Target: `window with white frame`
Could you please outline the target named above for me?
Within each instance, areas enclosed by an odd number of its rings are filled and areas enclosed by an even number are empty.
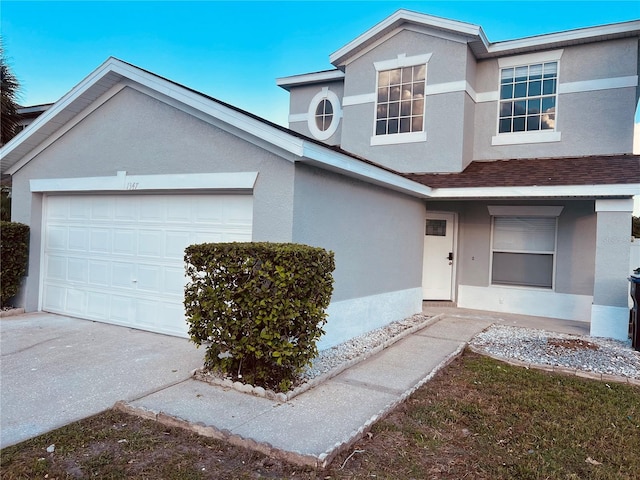
[[[318,104],[316,108],[315,117],[316,125],[319,130],[325,132],[329,127],[333,119],[333,108],[331,102],[327,98],[323,98]]]
[[[374,67],[376,71],[375,112],[371,145],[377,145],[396,144],[426,141],[425,118],[425,95],[427,71],[427,66],[432,54],[428,53],[409,57],[402,53],[393,59],[374,62]]]
[[[323,87],[311,100],[307,114],[307,123],[309,130],[313,137],[319,140],[326,140],[336,133],[342,116],[342,112],[340,104],[340,100],[336,94],[327,87]]]
[[[558,62],[554,61],[506,68],[501,69],[500,82],[499,133],[526,132],[545,130],[555,130],[556,120],[557,87],[558,75]]]
[[[495,285],[503,285],[533,287],[552,289],[554,280],[554,269],[556,250],[556,239],[557,217],[529,216],[494,216],[492,227],[492,252],[491,283]]]
[[[424,101],[426,70],[426,65],[417,65],[400,68],[395,68],[378,72],[377,83],[376,120],[375,135],[384,135],[424,131]]]

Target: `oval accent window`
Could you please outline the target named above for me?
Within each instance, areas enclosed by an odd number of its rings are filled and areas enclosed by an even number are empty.
[[[341,116],[341,109],[339,99],[336,94],[328,89],[328,87],[324,87],[321,91],[316,94],[310,102],[307,121],[309,130],[313,137],[319,140],[326,140],[332,136],[337,130]]]

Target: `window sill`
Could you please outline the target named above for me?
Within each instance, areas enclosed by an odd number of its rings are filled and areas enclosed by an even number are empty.
[[[511,133],[504,133],[492,137],[491,145],[494,146],[509,145],[524,144],[557,142],[561,141],[561,132],[549,131],[551,132],[533,132]]]
[[[490,283],[489,287],[501,288],[505,288],[517,290],[533,290],[538,291],[555,292],[555,288],[553,287],[530,286],[526,285],[505,284],[495,283]]]
[[[371,146],[384,145],[392,145],[410,143],[426,142],[427,138],[426,132],[413,132],[409,133],[405,133],[385,135],[375,135],[371,137]]]

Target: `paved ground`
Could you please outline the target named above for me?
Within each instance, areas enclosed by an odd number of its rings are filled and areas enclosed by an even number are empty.
[[[193,380],[190,373],[202,364],[204,350],[198,350],[188,340],[45,313],[28,314],[2,319],[0,323],[2,362],[0,380],[1,395],[0,446],[7,446],[109,408],[118,402],[119,408],[169,424],[178,425],[301,464],[323,466],[344,448],[360,437],[370,425],[402,401],[463,349],[471,338],[493,323],[539,328],[565,333],[588,334],[587,323],[441,307],[425,306],[424,313],[437,317],[428,326],[411,334],[375,355],[287,402],[282,403]]]
[[[193,370],[202,365],[204,349],[197,350],[188,340],[121,327],[45,313],[33,313],[0,319],[0,447],[11,445],[112,407],[117,400],[132,400],[188,378]]]
[[[137,400],[119,405],[124,410],[171,425],[179,425],[197,432],[260,451],[298,464],[324,467],[338,454],[362,436],[372,424],[391,410],[427,381],[461,351],[469,340],[493,323],[539,328],[565,333],[588,334],[588,324],[505,314],[437,307],[433,311],[425,307],[425,313],[436,315],[434,322],[411,334],[384,350],[310,390],[284,403],[273,401],[215,386],[191,379]]]

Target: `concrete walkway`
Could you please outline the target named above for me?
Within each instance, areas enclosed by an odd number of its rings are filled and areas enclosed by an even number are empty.
[[[577,322],[450,308],[436,304],[425,306],[424,313],[434,317],[425,328],[415,331],[387,348],[284,403],[278,402],[193,380],[191,372],[203,364],[204,349],[196,349],[189,340],[41,312],[3,318],[0,324],[2,360],[1,364],[0,447],[11,445],[113,407],[172,425],[176,425],[302,465],[325,466],[339,453],[358,439],[377,421],[410,395],[459,353],[470,339],[493,323],[539,328],[563,333],[588,334],[588,323]]]
[[[454,308],[425,307],[425,313],[438,315],[428,326],[409,335],[373,356],[285,403],[278,402],[190,379],[134,401],[118,403],[117,408],[170,425],[184,427],[201,434],[221,439],[299,464],[323,468],[329,464],[334,457],[364,435],[373,423],[384,416],[432,377],[440,369],[457,356],[474,336],[494,323],[540,328],[563,333],[588,334],[588,323],[473,311]]]

